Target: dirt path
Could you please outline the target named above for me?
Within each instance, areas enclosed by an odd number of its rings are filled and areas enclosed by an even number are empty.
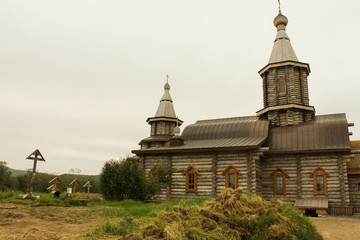
[[[22,239],[35,240],[42,239],[46,240],[71,239],[90,229],[100,222],[100,221],[106,219],[99,212],[99,210],[79,207],[34,207],[10,204],[0,204],[0,239],[12,240],[13,239]]]
[[[310,218],[311,220],[323,236],[325,238],[329,240],[360,240],[360,218],[355,217],[333,216],[323,216],[316,218]]]

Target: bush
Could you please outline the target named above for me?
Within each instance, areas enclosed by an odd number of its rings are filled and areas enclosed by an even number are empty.
[[[119,161],[111,160],[106,162],[103,167],[100,176],[100,180],[101,192],[104,197],[109,200],[121,200],[125,199],[144,200],[149,199],[156,195],[160,192],[161,183],[158,177],[156,177],[151,174],[147,177],[144,170],[140,164],[138,158],[134,157],[128,157]]]
[[[8,190],[11,186],[11,173],[8,168],[7,166],[7,162],[1,161],[0,162],[0,190],[3,191]]]

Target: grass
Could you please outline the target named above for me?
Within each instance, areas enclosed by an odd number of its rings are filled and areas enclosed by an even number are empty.
[[[132,200],[116,201],[103,201],[102,206],[106,206],[109,207],[103,210],[103,215],[113,219],[101,223],[96,227],[87,232],[78,239],[96,239],[114,236],[122,236],[132,234],[138,232],[141,227],[154,221],[160,211],[170,211],[174,206],[189,207],[199,207],[203,206],[205,202],[211,200],[211,198],[200,198],[196,199],[175,199],[161,203],[136,201]],[[95,206],[99,204],[97,203],[89,206]]]
[[[70,210],[63,208],[59,211],[74,212],[73,216],[68,212],[63,222],[77,224],[81,214],[98,219],[106,219],[77,239],[118,239],[122,237],[130,239],[251,239],[322,239],[308,219],[299,214],[292,205],[278,201],[266,201],[259,197],[241,194],[241,190],[233,192],[229,189],[215,199],[210,198],[188,199],[174,199],[170,201],[160,203],[129,200],[119,201],[106,201],[99,198],[90,198],[87,206]],[[64,201],[58,198],[54,198],[47,194],[41,194],[40,199],[22,199],[19,192],[0,192],[0,202],[12,202],[30,205],[35,202],[45,206],[77,206],[81,198],[73,196]],[[53,217],[47,213],[42,217],[47,218]],[[36,210],[34,207],[28,210]]]

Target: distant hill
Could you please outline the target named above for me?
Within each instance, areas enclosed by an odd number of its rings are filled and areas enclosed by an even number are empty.
[[[20,170],[9,168],[9,171],[11,171],[11,176],[15,176],[16,178],[16,176],[25,174],[28,172],[25,170]]]
[[[93,175],[79,174],[75,174],[66,173],[62,174],[58,174],[61,175],[66,175],[66,176],[75,178],[78,177],[93,177],[97,178],[100,176],[98,175]],[[29,171],[25,170],[20,170],[9,168],[9,171],[11,171],[11,176],[16,177],[16,176],[25,174]]]

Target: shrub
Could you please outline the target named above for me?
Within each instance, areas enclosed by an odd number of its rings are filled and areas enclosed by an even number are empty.
[[[0,190],[3,191],[8,190],[10,188],[11,184],[11,172],[10,172],[8,167],[7,166],[7,162],[1,161],[0,162]]]
[[[151,175],[147,177],[144,170],[140,164],[138,158],[134,157],[128,157],[119,161],[111,160],[106,162],[103,167],[100,176],[100,183],[102,195],[109,200],[121,200],[126,199],[143,200],[148,199],[159,193],[161,185],[159,178]]]

